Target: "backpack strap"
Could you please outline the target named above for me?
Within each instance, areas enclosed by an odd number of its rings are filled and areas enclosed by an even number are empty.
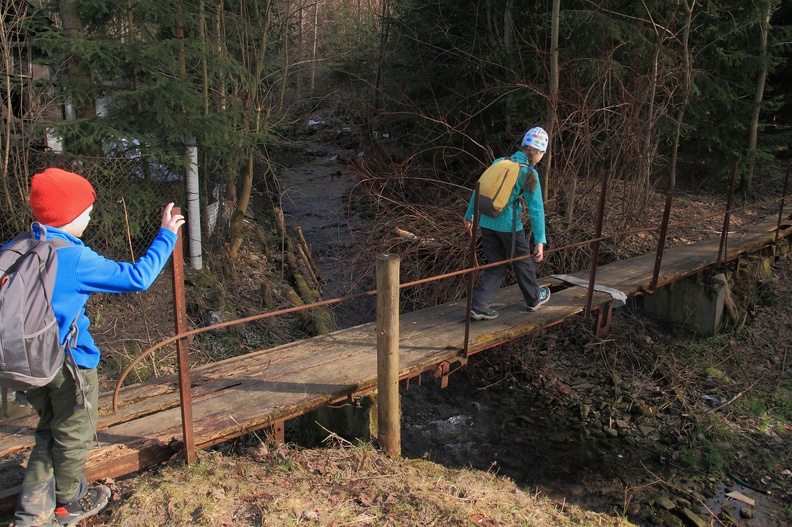
[[[515,249],[516,245],[516,234],[517,212],[517,207],[513,205],[513,211],[512,234],[512,241],[510,255],[509,259],[514,258]],[[530,164],[519,163],[522,171],[523,166],[529,169],[533,169]],[[516,202],[524,198],[522,191],[517,197]]]

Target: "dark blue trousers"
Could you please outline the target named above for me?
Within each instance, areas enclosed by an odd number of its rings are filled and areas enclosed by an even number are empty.
[[[496,231],[481,227],[480,232],[484,255],[488,263],[492,263],[510,259],[514,236],[514,257],[531,254],[531,248],[524,229],[514,233]],[[481,312],[488,310],[500,287],[509,264],[483,269],[478,288],[473,292],[472,301],[472,308]],[[538,301],[540,287],[536,275],[536,268],[534,262],[530,257],[512,263],[513,268],[517,282],[526,302],[526,306],[533,305]]]

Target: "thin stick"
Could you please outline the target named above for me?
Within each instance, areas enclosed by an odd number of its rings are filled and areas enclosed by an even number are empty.
[[[127,209],[123,195],[118,201],[122,204],[124,214],[127,239],[131,257],[132,264],[136,261],[131,239],[131,233]],[[143,300],[140,295],[136,295],[137,297],[141,312],[143,316],[144,325],[146,333],[148,346],[151,347],[152,341],[148,321],[144,307]],[[152,370],[155,377],[158,377],[158,372],[155,355],[151,354]]]
[[[732,403],[747,393],[758,383],[764,378],[764,375],[754,382],[751,386],[739,393],[734,396],[733,398],[717,407],[714,408],[713,411],[718,411],[728,405]]]

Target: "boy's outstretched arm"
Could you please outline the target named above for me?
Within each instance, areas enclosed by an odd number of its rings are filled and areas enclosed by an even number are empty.
[[[180,214],[172,215],[172,210],[174,206],[174,202],[170,202],[164,209],[162,216],[161,228],[169,230],[178,235],[178,230],[185,222],[184,216]]]

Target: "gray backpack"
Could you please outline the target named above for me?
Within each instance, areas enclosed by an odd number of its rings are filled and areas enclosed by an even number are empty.
[[[52,297],[57,267],[57,248],[72,245],[63,239],[46,240],[46,227],[40,226],[40,239],[36,239],[32,230],[19,235],[0,250],[0,385],[16,391],[22,391],[48,384],[63,366],[65,358],[64,346],[59,341],[59,327],[52,309]]]

